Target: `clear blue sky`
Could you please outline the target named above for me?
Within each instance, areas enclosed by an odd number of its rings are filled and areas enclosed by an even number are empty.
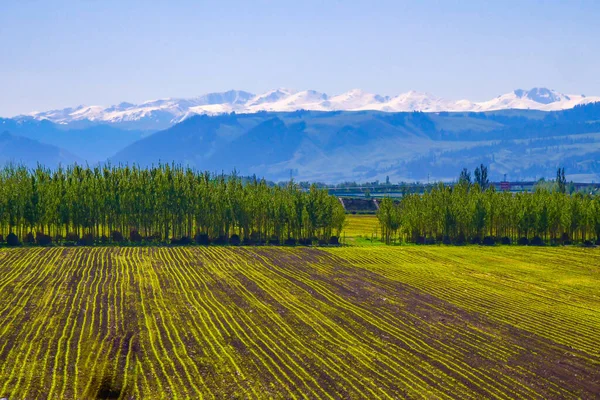
[[[359,1],[194,1],[108,0],[66,1],[0,0],[0,116],[84,104],[113,104],[122,101],[136,102],[163,97],[187,97],[214,91],[241,89],[258,92],[278,87],[320,90],[333,95],[355,87],[389,96],[414,89],[453,99],[485,100],[517,88],[544,86],[568,93],[600,94],[600,1]]]

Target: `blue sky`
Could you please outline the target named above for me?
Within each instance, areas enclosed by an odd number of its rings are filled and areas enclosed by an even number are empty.
[[[544,86],[568,93],[600,95],[600,1],[350,1],[176,1],[95,0],[83,1],[20,1],[0,1],[0,116],[84,104],[113,104],[122,101],[138,102],[161,97],[187,97],[214,91],[237,89],[259,92],[278,87],[321,90],[333,95],[356,87],[386,96],[412,90],[424,91],[452,99],[485,100],[517,88]]]

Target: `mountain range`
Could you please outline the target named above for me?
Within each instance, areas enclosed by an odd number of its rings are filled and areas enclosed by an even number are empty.
[[[600,101],[600,96],[568,95],[545,88],[534,88],[530,90],[519,89],[484,102],[475,102],[468,100],[447,100],[429,94],[412,91],[395,96],[384,96],[370,93],[357,89],[338,95],[330,95],[312,90],[299,91],[288,89],[276,89],[257,95],[245,91],[233,90],[221,93],[212,93],[193,98],[171,98],[149,101],[139,104],[135,104],[124,102],[107,107],[101,106],[82,106],[41,112],[34,112],[20,118],[31,117],[37,120],[48,120],[57,124],[86,123],[118,124],[128,129],[156,130],[166,128],[191,116],[200,114],[215,115],[227,113],[286,112],[300,110],[331,111],[361,111],[368,110],[390,112],[422,111],[427,112],[480,112],[509,109],[523,109],[552,111],[572,108],[576,106]]]
[[[384,180],[387,176],[393,181],[453,180],[463,167],[473,168],[481,163],[488,165],[492,179],[501,179],[505,173],[511,180],[553,177],[558,167],[565,167],[570,178],[582,182],[600,179],[600,102],[561,111],[545,112],[533,110],[504,110],[481,113],[465,112],[422,113],[418,112],[389,113],[378,111],[333,111],[262,112],[251,114],[200,115],[190,118],[170,128],[145,137],[124,148],[109,160],[114,163],[136,163],[143,166],[175,160],[198,169],[221,173],[236,170],[244,175],[255,174],[276,181],[289,179],[290,172],[296,179],[327,182]]]
[[[547,89],[515,90],[486,103],[448,102],[428,96],[411,93],[391,98],[355,91],[338,96],[329,96],[315,92],[272,91],[258,96],[247,92],[233,91],[185,100],[162,100],[136,105],[125,103],[110,107],[81,107],[12,118],[0,118],[0,163],[12,161],[34,167],[39,163],[52,167],[73,162],[95,164],[104,162],[145,165],[173,162],[216,173],[236,171],[244,175],[255,175],[275,181],[288,180],[291,173],[296,180],[320,181],[324,182],[389,180],[396,181],[453,180],[464,166],[471,169],[482,163],[489,166],[491,179],[501,179],[505,173],[512,180],[553,177],[557,167],[565,167],[569,179],[580,181],[600,181],[600,98],[565,95]],[[404,107],[410,111],[391,112],[388,107]]]

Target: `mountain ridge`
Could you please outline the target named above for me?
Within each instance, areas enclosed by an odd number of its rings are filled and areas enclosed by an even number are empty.
[[[124,125],[129,123],[133,129],[163,129],[180,122],[194,115],[214,115],[230,113],[283,112],[302,110],[327,111],[361,111],[368,110],[390,112],[420,111],[425,112],[482,112],[509,109],[525,109],[547,111],[555,111],[600,101],[600,96],[569,95],[545,88],[535,88],[528,90],[518,89],[483,102],[475,102],[468,100],[448,100],[426,93],[411,91],[394,96],[384,96],[355,89],[333,96],[313,90],[298,91],[291,89],[279,88],[260,94],[255,94],[240,90],[233,90],[217,93],[210,93],[191,98],[170,98],[146,101],[140,104],[124,102],[106,107],[100,106],[80,106],[40,112],[34,112],[17,117],[49,121],[59,124],[67,124],[79,121]]]
[[[215,173],[236,171],[246,175],[256,174],[274,181],[289,179],[290,173],[299,180],[333,182],[349,180],[365,181],[390,177],[393,181],[435,179],[454,180],[462,168],[482,164],[490,166],[491,176],[498,180],[506,173],[513,179],[534,179],[541,176],[552,177],[558,167],[566,167],[573,179],[585,181],[598,180],[600,176],[600,108],[598,103],[547,113],[530,110],[515,110],[486,112],[428,113],[416,112],[388,113],[380,111],[334,111],[259,112],[252,114],[199,115],[188,119],[177,125],[144,138],[126,147],[109,159],[112,163],[135,164],[143,166],[172,161]]]
[[[146,166],[159,163],[179,163],[215,173],[237,171],[246,175],[256,174],[274,181],[289,179],[291,173],[295,179],[312,181],[337,182],[348,180],[367,181],[389,177],[394,181],[410,181],[430,179],[450,180],[455,178],[463,167],[472,167],[483,163],[490,167],[490,176],[499,179],[506,173],[512,179],[534,179],[541,176],[552,177],[558,167],[566,167],[571,180],[600,181],[600,102],[558,111],[521,110],[513,109],[484,112],[442,112],[328,111],[303,110],[283,112],[228,113],[195,115],[167,128],[148,131],[126,129],[123,124],[89,123],[78,121],[65,125],[30,117],[20,120],[0,119],[0,132],[7,129],[13,135],[29,138],[58,148],[41,148],[34,143],[8,137],[0,152],[3,161],[25,161],[29,166],[39,161],[51,167],[74,160],[65,151],[77,156],[80,162],[95,164],[105,162]],[[541,90],[513,92],[513,97],[526,101],[573,101],[572,98]],[[263,96],[272,100],[292,102],[309,98],[320,100],[318,92],[306,93],[278,90]],[[369,95],[358,89],[334,101],[350,103]],[[230,93],[229,98],[242,103],[252,94]],[[370,97],[376,102],[386,102],[390,99]]]

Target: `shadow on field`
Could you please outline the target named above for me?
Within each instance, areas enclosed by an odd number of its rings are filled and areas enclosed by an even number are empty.
[[[101,382],[95,397],[97,399],[116,399],[120,398],[123,388],[122,382],[115,382],[112,378],[108,377],[104,377]]]
[[[92,378],[91,391],[85,398],[106,399],[117,399],[128,396],[132,391],[131,382],[125,383],[124,378],[124,371],[115,371],[107,367],[104,370]],[[129,333],[120,341],[114,340],[114,348],[121,346],[120,361],[119,363],[121,368],[125,368],[127,355],[131,351],[134,357],[138,357],[139,347],[133,334]],[[136,372],[132,373],[135,377]]]
[[[94,399],[119,399],[124,391],[122,378],[117,377],[113,377],[108,373],[103,375],[92,377],[92,381],[90,387],[91,388],[88,394],[86,394],[85,398]]]

